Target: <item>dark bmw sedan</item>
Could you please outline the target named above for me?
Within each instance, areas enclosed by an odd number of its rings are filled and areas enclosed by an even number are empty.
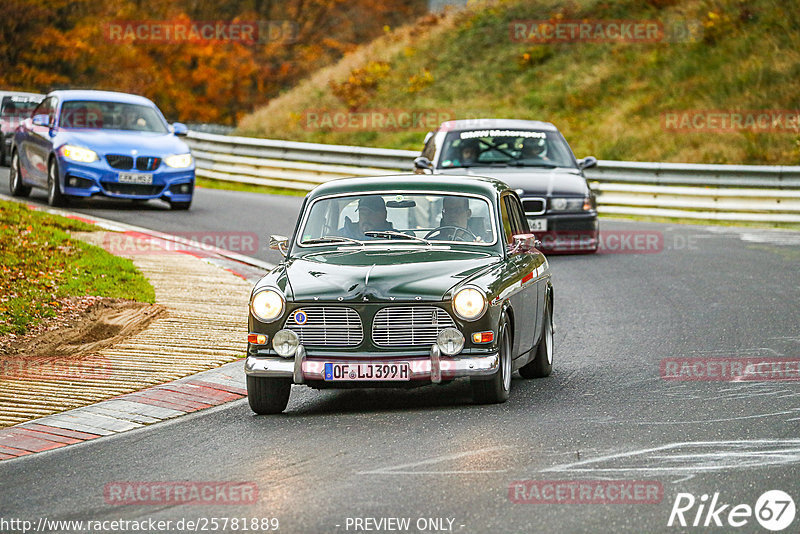
[[[428,133],[422,153],[414,162],[416,172],[442,174],[488,176],[502,180],[519,194],[530,228],[542,242],[543,250],[550,252],[597,252],[599,227],[595,196],[586,181],[583,170],[596,165],[597,159],[592,156],[577,160],[563,136],[553,124],[547,122],[504,119],[471,119],[444,122],[435,132]]]
[[[188,210],[192,200],[195,177],[195,165],[188,146],[178,137],[187,133],[187,127],[181,123],[169,124],[152,101],[140,96],[116,92],[71,90],[50,92],[16,131],[11,149],[10,189],[13,196],[27,196],[33,187],[47,189],[49,205],[62,205],[72,197],[90,197],[96,195],[137,201],[159,199],[168,202],[172,209]]]

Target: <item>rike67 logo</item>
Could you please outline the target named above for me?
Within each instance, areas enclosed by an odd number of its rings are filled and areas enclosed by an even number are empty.
[[[720,501],[720,492],[715,492],[710,499],[708,494],[701,495],[699,499],[690,493],[678,493],[674,502],[667,525],[685,527],[720,527],[725,526],[737,528],[749,524],[753,518],[765,529],[776,532],[784,530],[793,523],[796,512],[795,503],[790,495],[780,490],[770,490],[762,494],[757,500],[754,507],[747,504],[740,504],[734,505]]]

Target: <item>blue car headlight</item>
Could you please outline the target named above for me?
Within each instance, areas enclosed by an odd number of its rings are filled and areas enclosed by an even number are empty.
[[[72,145],[62,145],[59,150],[62,156],[73,161],[85,163],[91,163],[99,159],[97,153],[92,150],[85,148]]]
[[[185,168],[189,167],[192,163],[192,157],[190,153],[183,154],[173,155],[168,157],[164,159],[164,163],[168,166],[174,168]]]

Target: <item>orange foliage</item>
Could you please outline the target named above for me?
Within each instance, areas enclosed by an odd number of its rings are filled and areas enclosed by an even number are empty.
[[[124,0],[117,2],[98,2],[94,0],[4,0],[0,22],[0,88],[44,92],[60,88],[91,88],[137,93],[153,99],[171,120],[235,124],[237,118],[266,102],[318,68],[330,64],[358,45],[380,35],[386,26],[398,25],[424,12],[425,0]],[[139,40],[111,38],[108,25],[124,21],[191,26],[192,21],[219,23],[261,23],[259,29],[266,38],[251,43],[246,40]]]

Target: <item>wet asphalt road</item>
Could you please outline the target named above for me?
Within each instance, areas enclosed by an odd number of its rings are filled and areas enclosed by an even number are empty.
[[[466,382],[411,390],[317,391],[295,385],[286,414],[255,417],[244,400],[119,435],[0,463],[0,518],[99,520],[116,519],[279,518],[281,532],[366,532],[367,523],[355,529],[355,518],[409,518],[409,532],[768,532],[752,517],[739,529],[727,524],[729,510],[737,504],[755,505],[760,495],[774,488],[788,493],[800,506],[800,382],[759,381],[727,382],[663,380],[659,366],[665,358],[800,358],[800,232],[603,221],[604,232],[656,232],[661,244],[649,252],[550,257],[555,288],[556,360],[553,376],[537,380],[514,379],[510,401],[500,406],[473,406]],[[301,199],[200,189],[190,213],[172,213],[153,201],[142,208],[101,201],[78,204],[75,210],[167,232],[196,231],[291,233]],[[259,486],[255,504],[200,506],[118,506],[104,502],[104,485],[121,481],[247,481]],[[525,504],[509,500],[509,486],[518,481],[646,481],[662,489],[657,503]],[[730,505],[719,517],[725,527],[666,526],[678,493],[712,496],[718,492],[718,502]],[[262,243],[259,258],[277,261]],[[697,504],[684,514],[690,525],[698,511]],[[785,531],[800,531],[800,516]]]

